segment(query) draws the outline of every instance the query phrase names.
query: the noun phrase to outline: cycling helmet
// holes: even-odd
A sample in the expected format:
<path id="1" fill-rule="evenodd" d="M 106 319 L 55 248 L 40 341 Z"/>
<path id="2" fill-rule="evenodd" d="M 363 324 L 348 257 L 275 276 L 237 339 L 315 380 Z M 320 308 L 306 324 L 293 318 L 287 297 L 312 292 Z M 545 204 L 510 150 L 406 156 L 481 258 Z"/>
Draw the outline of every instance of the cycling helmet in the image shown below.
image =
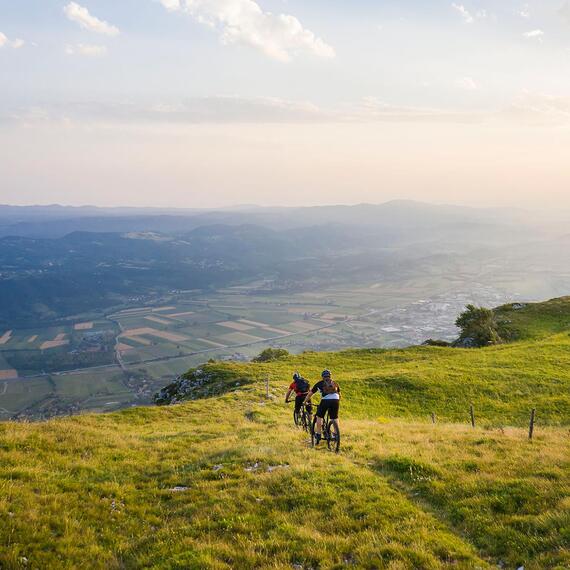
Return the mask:
<path id="1" fill-rule="evenodd" d="M 329 378 L 331 377 L 331 373 L 330 370 L 326 369 L 321 373 L 321 377 L 324 378 Z"/>
<path id="2" fill-rule="evenodd" d="M 293 375 L 293 380 L 296 381 L 300 379 L 301 377 L 299 373 L 297 372 L 296 371 Z"/>

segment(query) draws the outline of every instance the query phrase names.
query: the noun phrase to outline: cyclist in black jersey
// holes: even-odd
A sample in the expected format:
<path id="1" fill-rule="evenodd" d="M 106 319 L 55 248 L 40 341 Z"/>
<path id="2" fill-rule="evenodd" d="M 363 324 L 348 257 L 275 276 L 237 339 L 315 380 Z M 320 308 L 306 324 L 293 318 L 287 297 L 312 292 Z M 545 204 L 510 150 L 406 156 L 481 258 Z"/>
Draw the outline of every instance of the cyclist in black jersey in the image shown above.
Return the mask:
<path id="1" fill-rule="evenodd" d="M 322 379 L 314 385 L 305 398 L 305 404 L 309 403 L 312 397 L 316 392 L 320 392 L 321 396 L 321 400 L 317 409 L 316 414 L 315 437 L 317 446 L 321 440 L 322 432 L 322 425 L 325 414 L 328 410 L 330 419 L 335 425 L 338 431 L 338 416 L 340 400 L 340 387 L 332 378 L 330 370 L 324 370 L 321 375 Z"/>

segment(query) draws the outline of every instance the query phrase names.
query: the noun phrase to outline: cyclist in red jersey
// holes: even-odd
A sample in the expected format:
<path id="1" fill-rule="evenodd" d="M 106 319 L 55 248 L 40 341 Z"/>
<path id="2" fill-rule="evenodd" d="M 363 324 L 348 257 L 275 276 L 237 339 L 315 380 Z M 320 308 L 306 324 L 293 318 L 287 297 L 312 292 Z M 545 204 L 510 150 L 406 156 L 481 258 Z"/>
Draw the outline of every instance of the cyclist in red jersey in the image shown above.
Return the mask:
<path id="1" fill-rule="evenodd" d="M 310 383 L 297 372 L 293 376 L 293 381 L 290 385 L 284 401 L 288 404 L 290 396 L 294 391 L 296 395 L 295 400 L 295 412 L 299 413 L 310 389 Z M 310 402 L 307 406 L 307 410 L 310 416 L 312 412 L 312 406 Z"/>

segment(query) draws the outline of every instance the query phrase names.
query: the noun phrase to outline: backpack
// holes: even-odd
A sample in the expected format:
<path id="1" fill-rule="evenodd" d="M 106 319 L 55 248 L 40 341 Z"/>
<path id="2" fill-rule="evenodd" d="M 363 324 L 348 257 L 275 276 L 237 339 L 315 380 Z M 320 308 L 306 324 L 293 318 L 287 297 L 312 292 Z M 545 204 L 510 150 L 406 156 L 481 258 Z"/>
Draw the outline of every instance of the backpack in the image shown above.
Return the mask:
<path id="1" fill-rule="evenodd" d="M 323 380 L 323 385 L 321 390 L 323 395 L 324 396 L 336 393 L 340 390 L 338 390 L 338 385 L 330 378 Z"/>
<path id="2" fill-rule="evenodd" d="M 303 393 L 308 392 L 310 388 L 310 386 L 307 380 L 301 377 L 294 382 L 296 383 L 297 391 Z"/>

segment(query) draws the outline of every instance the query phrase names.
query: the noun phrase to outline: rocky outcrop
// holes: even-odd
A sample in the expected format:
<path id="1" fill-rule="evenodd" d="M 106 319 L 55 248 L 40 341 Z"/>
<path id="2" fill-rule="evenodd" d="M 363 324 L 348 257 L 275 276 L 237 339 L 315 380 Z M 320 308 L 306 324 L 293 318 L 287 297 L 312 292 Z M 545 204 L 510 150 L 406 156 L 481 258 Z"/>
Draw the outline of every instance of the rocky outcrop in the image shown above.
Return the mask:
<path id="1" fill-rule="evenodd" d="M 174 404 L 182 400 L 193 399 L 194 396 L 203 395 L 204 388 L 207 383 L 211 382 L 213 378 L 202 369 L 198 368 L 190 371 L 179 377 L 172 383 L 166 386 L 154 395 L 153 399 L 155 404 L 160 405 L 169 405 Z"/>
<path id="2" fill-rule="evenodd" d="M 234 372 L 212 364 L 206 364 L 198 368 L 193 369 L 180 376 L 172 383 L 166 386 L 154 395 L 153 400 L 156 405 L 170 405 L 186 400 L 192 400 L 220 395 L 236 389 L 253 381 L 251 378 L 237 376 Z"/>

